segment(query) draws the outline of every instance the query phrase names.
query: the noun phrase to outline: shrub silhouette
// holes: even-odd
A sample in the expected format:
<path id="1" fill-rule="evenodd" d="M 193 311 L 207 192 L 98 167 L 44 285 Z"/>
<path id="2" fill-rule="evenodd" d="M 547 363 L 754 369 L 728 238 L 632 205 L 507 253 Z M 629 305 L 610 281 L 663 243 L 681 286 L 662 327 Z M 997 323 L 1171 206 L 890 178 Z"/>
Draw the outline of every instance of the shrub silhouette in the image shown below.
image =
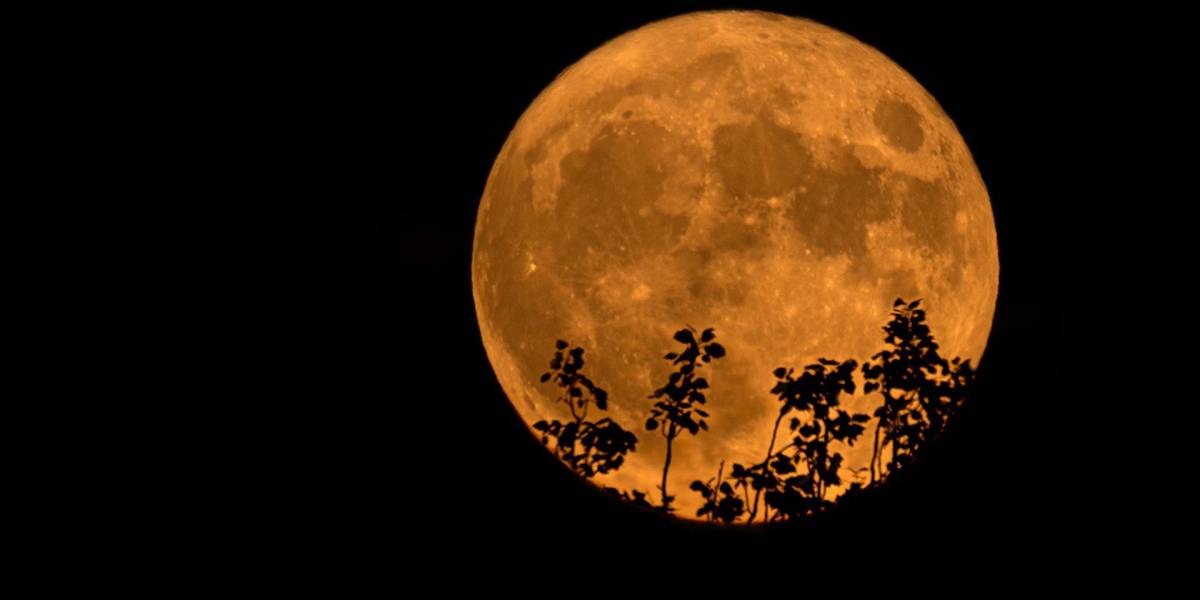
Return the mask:
<path id="1" fill-rule="evenodd" d="M 956 358 L 948 362 L 938 354 L 939 347 L 925 321 L 925 311 L 919 308 L 921 299 L 908 303 L 899 298 L 893 304 L 890 321 L 883 327 L 886 348 L 875 355 L 861 367 L 865 378 L 864 393 L 880 391 L 883 399 L 882 405 L 873 412 L 878 419 L 875 431 L 870 469 L 870 484 L 874 485 L 882 479 L 884 468 L 889 472 L 908 466 L 922 446 L 942 433 L 951 414 L 960 407 L 975 375 L 969 361 Z M 885 466 L 882 462 L 884 448 L 890 448 L 890 456 Z"/>
<path id="2" fill-rule="evenodd" d="M 647 494 L 641 491 L 633 490 L 628 492 L 609 486 L 602 486 L 602 489 L 607 493 L 626 502 L 643 509 L 654 510 L 654 507 L 647 498 Z"/>
<path id="3" fill-rule="evenodd" d="M 708 400 L 702 391 L 710 387 L 706 378 L 696 376 L 703 365 L 725 356 L 725 347 L 713 341 L 715 336 L 713 328 L 705 329 L 697 339 L 695 330 L 689 327 L 676 332 L 673 339 L 685 346 L 681 352 L 670 352 L 663 357 L 678 367 L 669 376 L 666 384 L 648 397 L 656 399 L 645 425 L 648 431 L 659 430 L 666 440 L 666 450 L 661 485 L 661 510 L 665 513 L 672 512 L 670 505 L 674 497 L 668 494 L 667 480 L 672 458 L 673 440 L 685 430 L 695 437 L 701 429 L 708 430 L 706 419 L 709 415 L 701 406 Z"/>
<path id="4" fill-rule="evenodd" d="M 756 518 L 760 496 L 764 501 L 763 520 L 795 519 L 825 509 L 831 504 L 826 498 L 830 487 L 841 484 L 840 470 L 843 456 L 829 447 L 834 441 L 851 445 L 864 431 L 870 416 L 863 414 L 851 414 L 839 408 L 841 394 L 855 391 L 853 374 L 859 365 L 853 359 L 842 362 L 821 358 L 817 363 L 806 366 L 800 375 L 796 377 L 794 369 L 778 368 L 773 373 L 778 380 L 771 391 L 782 402 L 764 461 L 748 467 L 734 463 L 731 476 L 746 496 L 752 491 L 754 495 L 747 521 L 752 522 Z M 790 443 L 775 452 L 774 447 L 781 422 L 790 413 L 789 430 L 794 434 Z"/>
<path id="5" fill-rule="evenodd" d="M 763 522 L 802 518 L 831 507 L 830 490 L 843 483 L 840 471 L 844 460 L 834 444 L 852 446 L 865 432 L 872 416 L 841 409 L 842 394 L 854 394 L 857 361 L 821 358 L 799 371 L 781 367 L 772 371 L 777 381 L 770 392 L 781 402 L 763 461 L 747 466 L 735 462 L 727 475 L 722 460 L 713 479 L 693 481 L 689 487 L 705 501 L 695 516 L 719 523 L 754 522 L 761 512 Z M 909 465 L 918 451 L 943 432 L 953 412 L 960 408 L 976 375 L 968 360 L 942 358 L 918 299 L 910 303 L 898 298 L 883 329 L 885 347 L 861 365 L 865 394 L 879 393 L 883 400 L 873 414 L 876 419 L 869 470 L 870 474 L 869 486 L 879 485 L 885 475 Z M 607 410 L 608 393 L 583 374 L 583 349 L 558 339 L 549 371 L 541 375 L 541 383 L 552 382 L 562 390 L 557 400 L 566 404 L 573 419 L 567 422 L 539 420 L 533 427 L 561 460 L 587 481 L 620 468 L 629 454 L 636 451 L 637 437 L 609 418 L 587 420 L 590 409 Z M 684 347 L 663 357 L 674 366 L 665 384 L 648 397 L 655 400 L 644 427 L 660 433 L 666 441 L 659 505 L 654 505 L 645 492 L 600 486 L 606 493 L 640 507 L 664 514 L 674 512 L 667 484 L 675 439 L 685 431 L 694 436 L 708 430 L 707 379 L 699 376 L 699 369 L 727 354 L 710 327 L 699 334 L 691 326 L 676 332 L 672 338 Z M 787 416 L 791 441 L 776 449 L 780 427 Z M 853 482 L 848 491 L 861 490 L 861 484 Z"/>
<path id="6" fill-rule="evenodd" d="M 532 426 L 541 433 L 541 443 L 548 445 L 551 438 L 555 439 L 554 453 L 585 480 L 618 469 L 629 452 L 635 451 L 637 437 L 607 416 L 594 422 L 586 419 L 592 406 L 599 410 L 607 410 L 607 392 L 593 383 L 582 371 L 584 365 L 583 348 L 576 347 L 564 353 L 569 344 L 558 339 L 554 356 L 549 366 L 551 370 L 541 375 L 541 383 L 552 381 L 563 391 L 557 400 L 567 404 L 573 420 L 566 422 L 540 420 Z"/>
<path id="7" fill-rule="evenodd" d="M 695 513 L 699 517 L 706 517 L 711 521 L 720 521 L 724 523 L 732 523 L 743 515 L 745 503 L 742 498 L 738 497 L 736 490 L 727 482 L 721 480 L 724 467 L 724 460 L 719 466 L 716 478 L 703 482 L 696 480 L 691 483 L 690 488 L 704 496 L 705 504 Z"/>

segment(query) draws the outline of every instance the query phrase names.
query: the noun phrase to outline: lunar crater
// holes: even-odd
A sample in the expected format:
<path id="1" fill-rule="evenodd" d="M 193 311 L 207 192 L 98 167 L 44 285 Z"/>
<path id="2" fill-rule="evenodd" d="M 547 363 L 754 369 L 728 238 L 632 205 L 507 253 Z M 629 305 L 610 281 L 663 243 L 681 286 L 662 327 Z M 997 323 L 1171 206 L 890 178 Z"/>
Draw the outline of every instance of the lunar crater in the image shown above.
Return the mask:
<path id="1" fill-rule="evenodd" d="M 915 152 L 921 147 L 925 138 L 921 123 L 923 119 L 910 104 L 892 99 L 882 99 L 876 106 L 873 115 L 873 122 L 885 136 L 889 144 L 907 152 Z"/>

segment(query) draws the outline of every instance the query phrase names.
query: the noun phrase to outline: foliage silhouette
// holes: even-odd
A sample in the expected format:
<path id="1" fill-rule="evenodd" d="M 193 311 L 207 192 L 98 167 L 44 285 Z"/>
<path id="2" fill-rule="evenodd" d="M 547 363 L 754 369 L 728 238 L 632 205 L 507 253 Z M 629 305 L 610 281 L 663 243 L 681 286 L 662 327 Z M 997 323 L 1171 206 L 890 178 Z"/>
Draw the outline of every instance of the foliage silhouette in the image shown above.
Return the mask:
<path id="1" fill-rule="evenodd" d="M 705 504 L 695 513 L 699 517 L 706 517 L 711 521 L 719 521 L 725 523 L 733 523 L 745 513 L 745 504 L 742 498 L 738 497 L 736 490 L 727 482 L 721 480 L 724 467 L 724 460 L 719 465 L 717 476 L 705 482 L 697 480 L 691 483 L 690 488 L 704 496 Z"/>
<path id="2" fill-rule="evenodd" d="M 842 395 L 856 392 L 855 373 L 859 368 L 858 361 L 821 358 L 799 371 L 781 366 L 772 372 L 777 380 L 770 392 L 781 402 L 763 461 L 746 466 L 735 462 L 727 474 L 722 460 L 713 479 L 692 481 L 689 488 L 704 499 L 695 516 L 727 525 L 743 519 L 748 523 L 800 519 L 832 507 L 831 489 L 843 485 L 841 445 L 851 447 L 865 432 L 873 416 L 841 409 Z M 918 451 L 944 431 L 953 412 L 960 408 L 976 375 L 969 360 L 942 358 L 918 299 L 910 303 L 898 298 L 883 329 L 885 347 L 861 365 L 864 394 L 879 392 L 883 402 L 874 410 L 875 424 L 870 466 L 851 472 L 870 471 L 868 487 L 880 485 L 885 475 L 910 465 Z M 585 480 L 618 470 L 635 450 L 638 438 L 611 419 L 587 420 L 590 409 L 607 410 L 608 393 L 583 374 L 584 350 L 559 339 L 549 371 L 541 375 L 541 383 L 553 382 L 562 391 L 557 400 L 566 404 L 573 419 L 567 422 L 539 420 L 534 426 L 546 446 L 554 439 L 553 452 Z M 655 400 L 645 424 L 646 430 L 659 432 L 666 440 L 658 506 L 644 492 L 600 486 L 605 492 L 628 503 L 663 514 L 674 512 L 667 484 L 675 438 L 686 431 L 694 436 L 708 430 L 707 379 L 699 376 L 699 369 L 727 354 L 710 327 L 699 333 L 690 327 L 677 331 L 672 338 L 684 347 L 663 357 L 674 366 L 665 384 L 648 397 Z M 789 443 L 775 448 L 781 426 L 788 416 Z M 856 481 L 845 488 L 848 493 L 864 490 Z"/>
<path id="3" fill-rule="evenodd" d="M 749 467 L 734 463 L 731 476 L 744 495 L 754 494 L 747 520 L 752 523 L 757 515 L 760 495 L 764 501 L 763 520 L 795 519 L 827 508 L 831 503 L 826 499 L 830 486 L 841 485 L 840 471 L 843 456 L 829 447 L 834 441 L 850 445 L 864 432 L 870 417 L 865 414 L 851 414 L 839 408 L 841 394 L 855 391 L 853 375 L 858 365 L 853 359 L 842 362 L 821 358 L 817 363 L 806 366 L 797 378 L 794 369 L 778 368 L 773 373 L 778 380 L 771 391 L 782 404 L 777 417 L 765 460 Z M 775 452 L 774 447 L 781 421 L 789 414 L 793 415 L 789 422 L 789 430 L 794 434 L 790 443 Z"/>
<path id="4" fill-rule="evenodd" d="M 699 406 L 708 402 L 704 392 L 709 386 L 707 378 L 697 377 L 698 371 L 703 365 L 725 356 L 725 350 L 722 345 L 713 341 L 716 337 L 713 328 L 705 329 L 697 338 L 695 330 L 690 327 L 676 331 L 673 339 L 685 346 L 681 352 L 670 352 L 663 357 L 678 367 L 669 375 L 667 383 L 648 397 L 656 399 L 645 425 L 648 431 L 659 430 L 666 440 L 666 450 L 661 485 L 661 504 L 659 508 L 665 513 L 671 512 L 671 503 L 674 497 L 669 495 L 667 486 L 668 474 L 672 458 L 673 440 L 685 430 L 695 437 L 701 429 L 707 430 L 708 413 Z"/>
<path id="5" fill-rule="evenodd" d="M 883 474 L 883 450 L 890 447 L 890 457 L 886 465 L 887 472 L 892 472 L 911 464 L 916 453 L 922 446 L 942 433 L 951 414 L 961 406 L 968 388 L 974 382 L 974 371 L 969 362 L 956 358 L 948 362 L 938 354 L 939 347 L 925 321 L 925 311 L 919 307 L 921 299 L 908 303 L 899 298 L 893 304 L 890 321 L 883 327 L 885 347 L 861 367 L 865 378 L 864 393 L 880 392 L 884 402 L 873 414 L 878 420 L 875 430 L 870 471 L 870 485 L 878 484 Z"/>
<path id="6" fill-rule="evenodd" d="M 554 453 L 585 480 L 618 469 L 623 463 L 627 454 L 635 450 L 637 437 L 608 417 L 593 421 L 586 420 L 589 410 L 594 405 L 597 410 L 607 410 L 607 393 L 581 372 L 584 365 L 583 349 L 577 346 L 564 353 L 569 344 L 558 339 L 554 356 L 549 366 L 551 370 L 541 375 L 541 383 L 552 381 L 563 391 L 557 400 L 569 406 L 572 420 L 568 422 L 540 420 L 532 426 L 541 433 L 541 442 L 548 446 L 551 437 L 555 440 Z"/>
<path id="7" fill-rule="evenodd" d="M 655 510 L 655 508 L 648 499 L 646 493 L 636 490 L 629 491 L 629 492 L 609 486 L 602 486 L 602 489 L 607 493 L 626 502 L 643 509 L 651 510 Z"/>

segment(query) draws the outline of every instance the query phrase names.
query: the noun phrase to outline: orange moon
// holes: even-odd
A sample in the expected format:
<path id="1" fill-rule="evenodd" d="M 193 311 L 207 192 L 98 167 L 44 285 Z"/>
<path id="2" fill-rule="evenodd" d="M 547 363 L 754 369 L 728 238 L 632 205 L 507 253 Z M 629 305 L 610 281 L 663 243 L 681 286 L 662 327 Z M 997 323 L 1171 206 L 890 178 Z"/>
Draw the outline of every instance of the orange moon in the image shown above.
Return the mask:
<path id="1" fill-rule="evenodd" d="M 775 367 L 802 367 L 822 357 L 863 361 L 882 348 L 882 327 L 896 298 L 921 299 L 944 356 L 962 356 L 978 364 L 986 346 L 998 289 L 999 266 L 995 226 L 987 191 L 967 146 L 949 117 L 922 86 L 886 56 L 850 36 L 811 21 L 761 12 L 704 12 L 648 24 L 599 47 L 559 75 L 520 117 L 494 163 L 478 210 L 472 262 L 473 293 L 483 343 L 502 388 L 526 423 L 569 417 L 553 385 L 539 383 L 559 338 L 586 349 L 587 375 L 610 394 L 608 415 L 639 437 L 638 447 L 619 471 L 595 479 L 605 485 L 657 494 L 666 442 L 643 427 L 652 402 L 648 397 L 671 372 L 663 353 L 679 349 L 671 334 L 685 326 L 714 329 L 729 355 L 707 367 L 709 431 L 675 440 L 669 483 L 679 516 L 693 519 L 702 499 L 687 489 L 690 481 L 711 479 L 721 461 L 749 464 L 762 460 L 779 405 L 770 392 Z M 872 445 L 862 439 L 845 453 L 844 480 L 861 481 L 850 469 L 867 467 Z M 860 389 L 843 403 L 857 412 L 871 412 L 880 398 L 863 395 Z"/>

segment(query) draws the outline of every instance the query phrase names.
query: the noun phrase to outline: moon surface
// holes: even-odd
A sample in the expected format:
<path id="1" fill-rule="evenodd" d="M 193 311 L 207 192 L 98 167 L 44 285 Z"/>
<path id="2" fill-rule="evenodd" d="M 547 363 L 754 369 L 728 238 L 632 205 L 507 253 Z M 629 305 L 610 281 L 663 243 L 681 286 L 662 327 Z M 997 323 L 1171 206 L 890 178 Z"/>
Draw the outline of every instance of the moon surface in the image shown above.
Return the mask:
<path id="1" fill-rule="evenodd" d="M 669 485 L 680 517 L 692 518 L 702 501 L 687 485 L 713 477 L 721 460 L 749 464 L 762 460 L 779 405 L 770 391 L 775 367 L 802 367 L 821 358 L 865 360 L 883 347 L 882 331 L 895 298 L 920 299 L 945 357 L 982 358 L 995 307 L 999 267 L 995 227 L 987 191 L 966 145 L 949 117 L 919 83 L 881 53 L 849 36 L 811 21 L 761 12 L 704 12 L 652 23 L 606 43 L 560 74 L 520 117 L 493 165 L 477 214 L 472 265 L 473 292 L 483 343 L 503 389 L 526 422 L 570 418 L 553 385 L 539 383 L 559 338 L 586 349 L 585 374 L 610 393 L 608 415 L 639 437 L 637 449 L 619 471 L 597 478 L 596 482 L 657 497 L 666 441 L 643 427 L 652 402 L 648 396 L 672 371 L 663 354 L 679 349 L 671 334 L 682 327 L 713 328 L 729 355 L 707 366 L 710 431 L 675 439 Z M 868 434 L 845 453 L 844 480 L 866 481 L 850 469 L 866 467 L 872 450 Z M 856 412 L 871 412 L 881 398 L 863 394 L 860 390 L 842 402 Z"/>

